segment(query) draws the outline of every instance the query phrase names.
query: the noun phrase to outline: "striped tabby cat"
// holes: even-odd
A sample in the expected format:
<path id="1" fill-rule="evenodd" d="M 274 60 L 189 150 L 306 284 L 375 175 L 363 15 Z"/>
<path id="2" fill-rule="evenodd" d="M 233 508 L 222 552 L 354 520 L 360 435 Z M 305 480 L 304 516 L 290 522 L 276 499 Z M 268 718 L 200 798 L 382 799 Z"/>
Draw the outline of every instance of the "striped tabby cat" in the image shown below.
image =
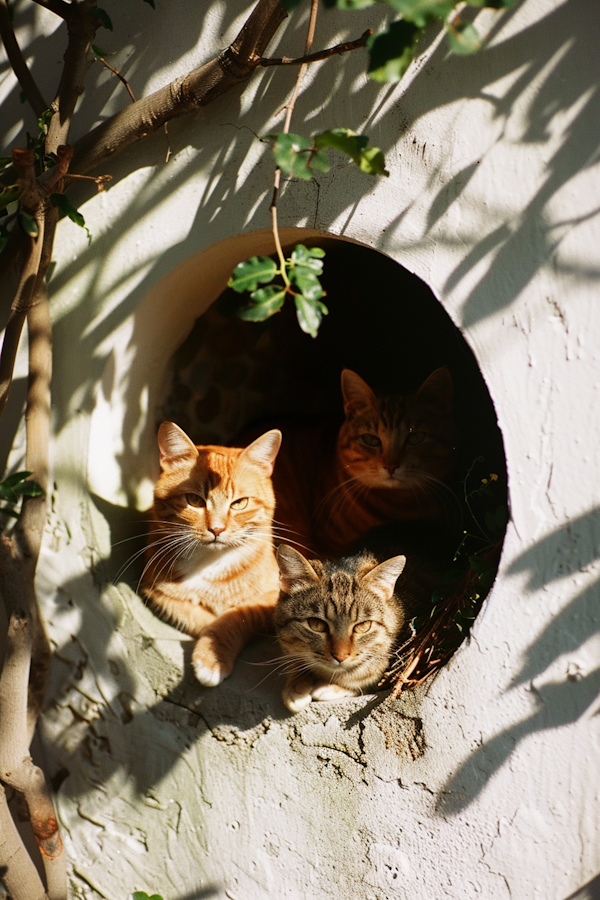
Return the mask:
<path id="1" fill-rule="evenodd" d="M 346 552 L 355 541 L 375 526 L 398 520 L 445 520 L 456 511 L 456 497 L 444 482 L 453 467 L 456 455 L 457 430 L 452 418 L 453 383 L 449 370 L 444 367 L 434 371 L 414 394 L 378 397 L 360 376 L 348 369 L 343 370 L 341 380 L 345 419 L 338 432 L 322 425 L 310 427 L 292 422 L 283 427 L 286 442 L 275 467 L 273 479 L 277 501 L 277 519 L 281 526 L 289 528 L 289 542 L 309 547 L 313 554 L 328 559 Z"/>
<path id="2" fill-rule="evenodd" d="M 332 700 L 360 694 L 364 689 L 376 686 L 390 665 L 395 650 L 408 635 L 410 619 L 428 608 L 432 592 L 440 583 L 448 561 L 448 541 L 437 540 L 435 529 L 410 525 L 409 532 L 402 523 L 376 529 L 365 538 L 363 548 L 353 555 L 331 562 L 309 561 L 291 546 L 279 546 L 277 558 L 281 573 L 281 593 L 275 612 L 275 624 L 280 646 L 288 663 L 288 677 L 283 693 L 284 704 L 293 712 L 297 712 L 314 700 Z"/>
<path id="3" fill-rule="evenodd" d="M 179 629 L 197 638 L 192 658 L 195 675 L 203 685 L 215 686 L 230 674 L 239 651 L 252 636 L 272 627 L 272 612 L 278 596 L 278 570 L 272 540 L 272 522 L 275 503 L 271 479 L 272 470 L 281 441 L 281 432 L 275 429 L 263 434 L 244 449 L 215 446 L 196 446 L 178 426 L 170 422 L 163 422 L 158 433 L 161 473 L 156 485 L 141 589 L 155 611 Z"/>

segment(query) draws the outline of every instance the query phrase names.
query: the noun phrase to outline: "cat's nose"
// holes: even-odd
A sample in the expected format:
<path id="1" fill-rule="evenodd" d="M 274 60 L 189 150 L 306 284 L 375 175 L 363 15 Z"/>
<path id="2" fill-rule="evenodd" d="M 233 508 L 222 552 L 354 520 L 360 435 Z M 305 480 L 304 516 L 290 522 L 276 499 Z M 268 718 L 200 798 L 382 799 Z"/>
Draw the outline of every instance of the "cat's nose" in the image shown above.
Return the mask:
<path id="1" fill-rule="evenodd" d="M 218 536 L 225 531 L 225 526 L 220 526 L 214 525 L 208 528 L 208 530 L 215 535 L 216 538 Z"/>

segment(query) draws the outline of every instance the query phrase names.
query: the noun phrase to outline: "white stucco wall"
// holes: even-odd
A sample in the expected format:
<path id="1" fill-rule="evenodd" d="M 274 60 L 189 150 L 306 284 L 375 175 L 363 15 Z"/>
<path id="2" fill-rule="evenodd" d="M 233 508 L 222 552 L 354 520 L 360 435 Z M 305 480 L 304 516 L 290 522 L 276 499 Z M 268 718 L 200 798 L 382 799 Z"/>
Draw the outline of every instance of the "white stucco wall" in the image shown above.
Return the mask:
<path id="1" fill-rule="evenodd" d="M 56 491 L 38 578 L 57 658 L 44 732 L 50 768 L 69 772 L 57 794 L 76 896 L 116 898 L 140 888 L 170 900 L 197 895 L 242 900 L 288 897 L 566 900 L 600 873 L 597 834 L 600 670 L 598 397 L 600 238 L 600 67 L 597 50 L 600 10 L 596 0 L 525 0 L 513 12 L 482 11 L 476 22 L 490 42 L 475 58 L 454 58 L 434 42 L 413 66 L 401 87 L 369 83 L 359 53 L 312 69 L 295 115 L 295 127 L 315 131 L 342 124 L 364 132 L 385 151 L 390 178 L 376 183 L 342 163 L 327 176 L 285 189 L 279 206 L 282 226 L 318 229 L 378 248 L 428 282 L 475 352 L 494 402 L 505 443 L 512 513 L 497 581 L 465 645 L 423 694 L 370 712 L 369 700 L 317 705 L 295 717 L 285 716 L 275 676 L 265 677 L 254 648 L 222 687 L 206 692 L 180 677 L 189 669 L 189 643 L 152 617 L 124 582 L 106 586 L 101 560 L 109 558 L 120 506 L 144 505 L 152 410 L 167 359 L 154 359 L 160 331 L 167 357 L 197 316 L 183 301 L 194 294 L 187 259 L 239 234 L 267 229 L 272 166 L 267 148 L 253 137 L 274 130 L 295 73 L 267 71 L 201 113 L 170 124 L 168 137 L 161 131 L 113 165 L 114 186 L 81 206 L 94 243 L 69 221 L 61 222 L 52 286 L 56 355 L 53 457 Z M 245 3 L 215 4 L 205 16 L 193 2 L 159 2 L 155 13 L 106 0 L 117 33 L 129 29 L 131 43 L 114 58 L 140 97 L 228 43 L 246 14 Z M 355 36 L 384 14 L 378 6 L 359 14 L 323 13 L 319 45 Z M 82 131 L 126 101 L 119 84 L 99 69 L 95 96 Z M 273 41 L 272 53 L 295 55 L 303 40 L 297 14 Z M 227 276 L 208 272 L 218 293 Z M 35 29 L 22 33 L 41 52 Z M 130 534 L 137 514 L 122 512 Z"/>

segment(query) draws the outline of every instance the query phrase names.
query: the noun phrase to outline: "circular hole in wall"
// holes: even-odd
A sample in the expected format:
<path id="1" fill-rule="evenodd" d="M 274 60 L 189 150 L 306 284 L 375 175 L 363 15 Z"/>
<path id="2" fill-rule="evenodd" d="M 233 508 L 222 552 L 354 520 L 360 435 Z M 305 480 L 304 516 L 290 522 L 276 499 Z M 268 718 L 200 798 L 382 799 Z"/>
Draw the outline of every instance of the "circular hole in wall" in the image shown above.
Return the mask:
<path id="1" fill-rule="evenodd" d="M 292 302 L 287 302 L 282 311 L 263 323 L 244 322 L 231 311 L 240 298 L 228 289 L 202 313 L 171 358 L 168 381 L 156 414 L 157 424 L 164 419 L 176 422 L 196 444 L 237 444 L 237 436 L 251 425 L 271 427 L 289 419 L 325 418 L 337 427 L 344 419 L 340 382 L 340 371 L 351 368 L 380 395 L 399 396 L 416 392 L 439 367 L 450 369 L 453 386 L 453 417 L 459 440 L 452 470 L 444 477 L 445 495 L 453 498 L 448 506 L 457 553 L 438 585 L 424 621 L 416 620 L 417 631 L 404 648 L 392 679 L 399 684 L 407 667 L 412 669 L 405 686 L 414 685 L 440 667 L 462 641 L 494 579 L 507 519 L 507 495 L 504 450 L 491 399 L 475 359 L 467 343 L 426 284 L 391 259 L 371 249 L 338 239 L 304 239 L 326 249 L 323 283 L 329 314 L 324 318 L 316 340 L 300 330 Z"/>

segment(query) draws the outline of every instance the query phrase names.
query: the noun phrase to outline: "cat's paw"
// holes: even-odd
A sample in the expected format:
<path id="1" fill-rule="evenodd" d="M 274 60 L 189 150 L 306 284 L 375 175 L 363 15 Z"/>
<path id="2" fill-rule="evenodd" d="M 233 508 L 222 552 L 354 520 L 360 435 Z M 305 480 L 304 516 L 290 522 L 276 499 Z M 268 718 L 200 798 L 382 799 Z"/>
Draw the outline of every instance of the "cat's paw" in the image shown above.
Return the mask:
<path id="1" fill-rule="evenodd" d="M 358 692 L 332 683 L 322 685 L 313 688 L 311 695 L 312 699 L 318 701 L 333 701 L 357 696 Z"/>
<path id="2" fill-rule="evenodd" d="M 208 636 L 204 636 L 197 641 L 192 656 L 192 663 L 195 675 L 199 683 L 210 688 L 218 685 L 231 674 L 233 666 L 225 661 L 217 651 L 213 640 Z"/>
<path id="3" fill-rule="evenodd" d="M 282 693 L 282 698 L 285 705 L 292 713 L 297 713 L 309 705 L 312 699 L 310 688 L 304 685 L 297 686 L 293 684 L 287 684 Z"/>

